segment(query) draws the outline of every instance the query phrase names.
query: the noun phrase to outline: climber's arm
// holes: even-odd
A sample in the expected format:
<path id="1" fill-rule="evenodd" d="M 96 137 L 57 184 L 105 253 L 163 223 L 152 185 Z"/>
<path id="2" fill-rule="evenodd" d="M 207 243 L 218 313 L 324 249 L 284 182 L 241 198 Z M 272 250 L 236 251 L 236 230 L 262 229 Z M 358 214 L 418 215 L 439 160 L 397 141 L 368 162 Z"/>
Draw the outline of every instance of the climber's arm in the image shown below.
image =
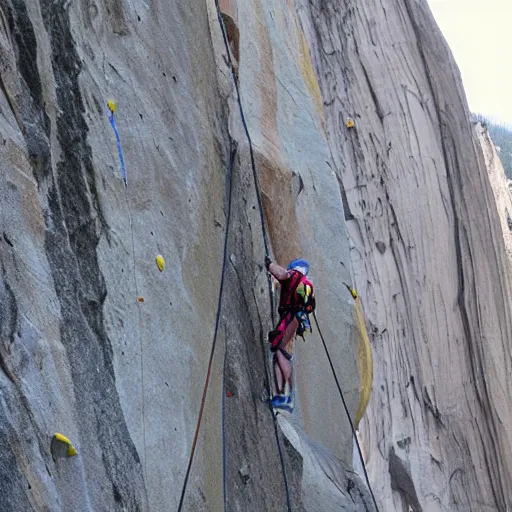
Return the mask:
<path id="1" fill-rule="evenodd" d="M 267 269 L 277 280 L 281 281 L 285 281 L 290 277 L 289 273 L 286 269 L 275 263 L 271 262 L 270 258 L 266 257 L 265 261 L 265 265 Z"/>

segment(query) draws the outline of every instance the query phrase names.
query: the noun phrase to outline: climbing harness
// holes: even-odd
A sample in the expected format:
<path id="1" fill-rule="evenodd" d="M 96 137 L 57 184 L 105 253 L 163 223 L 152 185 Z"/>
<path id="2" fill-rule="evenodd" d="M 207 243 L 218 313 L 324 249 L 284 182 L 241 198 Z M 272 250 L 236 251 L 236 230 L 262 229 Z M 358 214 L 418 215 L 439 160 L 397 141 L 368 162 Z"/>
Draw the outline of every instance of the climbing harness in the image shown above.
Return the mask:
<path id="1" fill-rule="evenodd" d="M 329 364 L 335 380 L 343 405 L 346 415 L 349 421 L 353 437 L 355 441 L 362 466 L 366 482 L 374 504 L 376 512 L 380 512 L 369 480 L 362 453 L 356 433 L 356 430 L 348 409 L 335 369 L 319 324 L 315 312 L 313 315 L 318 331 L 320 337 L 328 359 Z"/>
<path id="2" fill-rule="evenodd" d="M 285 358 L 289 361 L 291 361 L 293 358 L 293 356 L 287 351 L 283 348 L 279 347 L 281 348 L 278 349 L 280 353 L 282 353 Z"/>
<path id="3" fill-rule="evenodd" d="M 295 317 L 298 322 L 297 334 L 304 339 L 304 334 L 306 330 L 312 331 L 309 319 L 309 314 L 314 311 L 316 305 L 312 283 L 306 278 L 304 274 L 297 270 L 292 270 L 293 273 L 288 284 L 287 281 L 281 285 L 285 287 L 281 291 L 281 303 L 279 304 L 278 311 L 280 318 L 276 329 L 269 333 L 270 350 L 274 352 L 279 349 L 286 330 Z"/>
<path id="4" fill-rule="evenodd" d="M 226 227 L 224 237 L 223 257 L 216 316 L 214 332 L 208 365 L 206 378 L 201 400 L 197 423 L 188 462 L 178 508 L 178 512 L 182 510 L 185 495 L 191 468 L 194 456 L 205 405 L 207 393 L 210 382 L 213 359 L 217 342 L 218 332 L 220 324 L 222 301 L 227 263 L 227 254 L 228 240 L 231 216 L 232 190 L 231 184 L 232 178 L 232 170 L 236 153 L 236 145 L 232 144 L 230 148 L 230 162 L 228 176 L 229 186 L 228 190 Z M 223 460 L 223 479 L 224 505 L 226 505 L 226 469 Z M 223 454 L 225 454 L 224 427 L 223 429 Z M 221 422 L 224 426 L 224 417 Z M 224 396 L 224 388 L 222 391 Z"/>

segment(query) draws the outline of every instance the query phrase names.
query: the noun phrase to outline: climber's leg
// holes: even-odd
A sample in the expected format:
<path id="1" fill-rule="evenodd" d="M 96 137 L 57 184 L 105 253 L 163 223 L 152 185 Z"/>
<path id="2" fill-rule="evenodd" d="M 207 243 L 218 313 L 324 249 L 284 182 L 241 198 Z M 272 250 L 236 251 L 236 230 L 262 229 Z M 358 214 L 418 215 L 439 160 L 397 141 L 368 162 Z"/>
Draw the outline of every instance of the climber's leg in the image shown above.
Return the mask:
<path id="1" fill-rule="evenodd" d="M 291 384 L 292 372 L 291 353 L 292 344 L 298 325 L 298 321 L 294 316 L 293 319 L 287 326 L 281 343 L 274 357 L 274 369 L 278 393 L 282 394 L 291 392 Z"/>

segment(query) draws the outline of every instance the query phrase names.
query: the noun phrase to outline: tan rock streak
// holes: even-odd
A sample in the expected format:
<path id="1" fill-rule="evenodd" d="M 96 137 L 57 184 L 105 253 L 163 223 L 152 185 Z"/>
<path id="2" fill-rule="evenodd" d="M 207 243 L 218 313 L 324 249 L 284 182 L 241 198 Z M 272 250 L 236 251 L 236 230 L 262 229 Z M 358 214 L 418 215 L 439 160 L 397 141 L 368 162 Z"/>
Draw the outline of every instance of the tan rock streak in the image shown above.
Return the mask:
<path id="1" fill-rule="evenodd" d="M 259 74 L 256 87 L 261 97 L 262 110 L 260 119 L 261 127 L 262 145 L 258 148 L 256 161 L 259 172 L 265 215 L 269 228 L 271 240 L 275 253 L 276 259 L 283 264 L 288 259 L 299 253 L 297 222 L 295 211 L 295 203 L 292 193 L 291 181 L 292 175 L 291 171 L 285 167 L 282 157 L 283 153 L 277 119 L 278 111 L 278 100 L 276 78 L 275 74 L 279 72 L 275 67 L 274 63 L 272 46 L 265 22 L 265 15 L 261 1 L 255 0 L 254 6 L 257 19 L 256 23 L 258 42 L 261 58 L 259 62 Z"/>

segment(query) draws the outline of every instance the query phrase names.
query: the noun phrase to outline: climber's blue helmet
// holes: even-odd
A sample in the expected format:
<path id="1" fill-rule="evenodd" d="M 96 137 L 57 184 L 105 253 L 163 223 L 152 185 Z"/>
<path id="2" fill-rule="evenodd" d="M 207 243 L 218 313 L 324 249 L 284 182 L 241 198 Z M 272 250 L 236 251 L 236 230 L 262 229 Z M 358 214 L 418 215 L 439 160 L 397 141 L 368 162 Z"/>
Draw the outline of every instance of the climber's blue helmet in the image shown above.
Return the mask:
<path id="1" fill-rule="evenodd" d="M 309 262 L 303 259 L 295 259 L 288 264 L 287 270 L 296 270 L 300 272 L 305 276 L 308 274 L 309 270 Z"/>

